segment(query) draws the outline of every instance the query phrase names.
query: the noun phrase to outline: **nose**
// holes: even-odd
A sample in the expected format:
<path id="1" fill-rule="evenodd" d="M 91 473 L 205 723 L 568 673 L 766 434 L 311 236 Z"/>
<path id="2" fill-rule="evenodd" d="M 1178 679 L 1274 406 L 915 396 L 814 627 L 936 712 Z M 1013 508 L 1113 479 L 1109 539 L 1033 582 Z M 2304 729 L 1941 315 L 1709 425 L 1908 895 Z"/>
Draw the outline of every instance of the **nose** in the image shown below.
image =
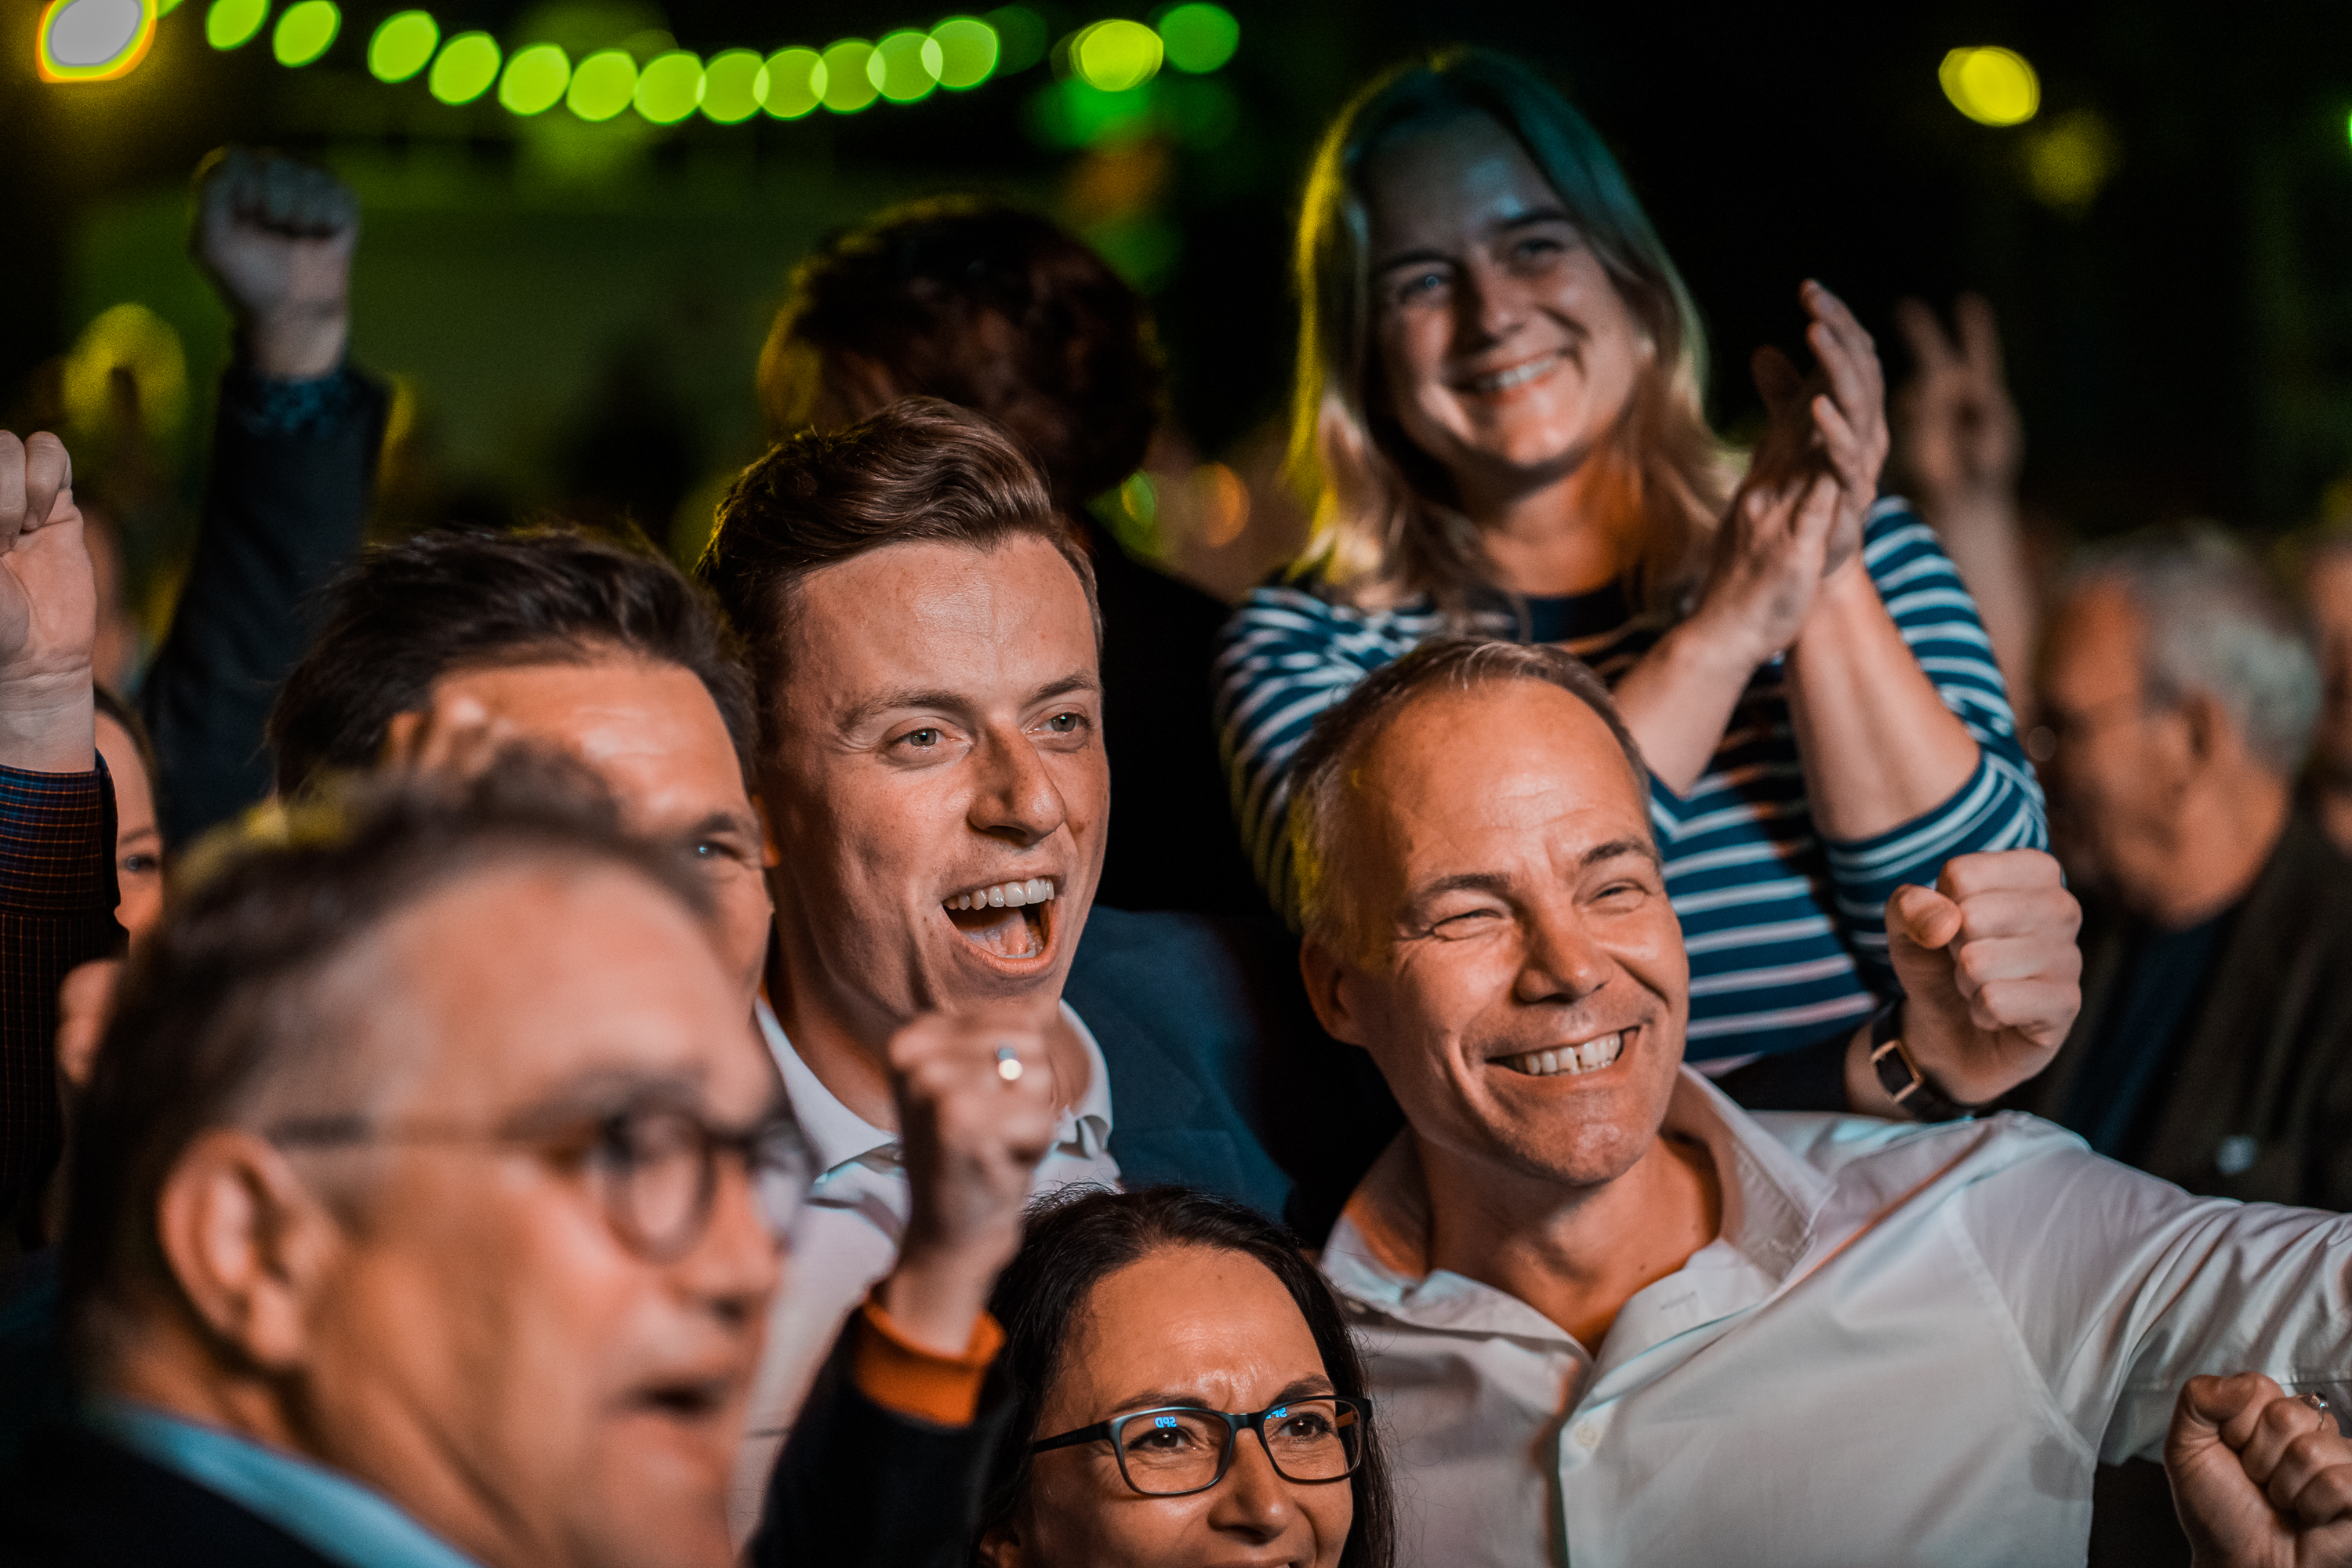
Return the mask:
<path id="1" fill-rule="evenodd" d="M 1263 1442 L 1246 1430 L 1236 1435 L 1234 1458 L 1223 1482 L 1215 1489 L 1208 1520 L 1212 1528 L 1262 1542 L 1278 1537 L 1297 1521 L 1299 1512 L 1292 1490 L 1293 1485 L 1276 1472 Z"/>
<path id="2" fill-rule="evenodd" d="M 1591 935 L 1571 900 L 1564 900 L 1530 909 L 1522 918 L 1523 952 L 1514 990 L 1515 998 L 1526 1005 L 1551 1003 L 1574 1004 L 1605 985 L 1617 970 L 1615 960 Z"/>
<path id="3" fill-rule="evenodd" d="M 1017 731 L 992 730 L 985 737 L 976 760 L 981 777 L 969 811 L 969 823 L 977 831 L 1025 848 L 1048 837 L 1067 821 L 1067 808 L 1059 789 L 1028 736 Z"/>
<path id="4" fill-rule="evenodd" d="M 1506 273 L 1476 258 L 1462 271 L 1455 293 L 1457 302 L 1457 331 L 1465 349 L 1482 349 L 1507 339 L 1517 330 L 1526 314 L 1520 289 Z"/>
<path id="5" fill-rule="evenodd" d="M 674 1267 L 681 1286 L 730 1328 L 761 1329 L 765 1325 L 768 1303 L 782 1281 L 782 1249 L 763 1217 L 749 1175 L 738 1160 L 721 1159 L 719 1163 L 710 1215 L 699 1239 Z"/>

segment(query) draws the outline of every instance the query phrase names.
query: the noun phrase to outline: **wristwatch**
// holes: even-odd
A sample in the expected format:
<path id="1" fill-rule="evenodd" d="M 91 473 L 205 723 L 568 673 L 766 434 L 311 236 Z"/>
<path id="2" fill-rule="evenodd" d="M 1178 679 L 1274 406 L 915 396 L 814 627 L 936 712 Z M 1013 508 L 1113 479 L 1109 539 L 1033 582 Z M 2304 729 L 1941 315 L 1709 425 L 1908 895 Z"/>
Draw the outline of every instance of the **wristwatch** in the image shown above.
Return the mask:
<path id="1" fill-rule="evenodd" d="M 1879 1084 L 1906 1113 L 1925 1123 L 1962 1120 L 1976 1114 L 1984 1107 L 1961 1103 L 1951 1098 L 1920 1069 L 1901 1039 L 1902 1001 L 1899 997 L 1880 1009 L 1871 1026 L 1869 1059 Z"/>

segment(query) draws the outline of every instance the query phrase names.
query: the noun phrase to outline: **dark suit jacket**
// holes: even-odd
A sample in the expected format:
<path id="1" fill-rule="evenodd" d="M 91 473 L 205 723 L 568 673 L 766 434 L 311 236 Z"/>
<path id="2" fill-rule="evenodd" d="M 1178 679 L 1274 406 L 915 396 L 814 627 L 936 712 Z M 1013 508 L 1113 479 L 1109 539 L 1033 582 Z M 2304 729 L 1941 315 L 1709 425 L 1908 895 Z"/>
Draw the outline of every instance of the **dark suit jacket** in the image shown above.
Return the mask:
<path id="1" fill-rule="evenodd" d="M 2238 914 L 2177 1050 L 2175 1071 L 2153 1086 L 2142 1124 L 2149 1130 L 2136 1164 L 2197 1194 L 2352 1211 L 2352 863 L 2331 845 L 2315 823 L 2298 812 L 2291 820 Z M 2053 1118 L 2063 1110 L 2091 1043 L 2125 1000 L 2119 994 L 2127 931 L 2117 911 L 2085 903 L 2084 1007 L 2065 1045 L 2046 1070 L 2012 1097 L 2012 1105 Z"/>
<path id="2" fill-rule="evenodd" d="M 76 1423 L 60 1423 L 44 1429 L 26 1451 L 22 1469 L 0 1497 L 0 1568 L 335 1568 L 331 1563 L 296 1538 L 242 1507 Z"/>
<path id="3" fill-rule="evenodd" d="M 1126 1185 L 1181 1184 L 1214 1191 L 1287 1221 L 1309 1245 L 1320 1244 L 1360 1177 L 1402 1124 L 1402 1117 L 1366 1054 L 1325 1036 L 1307 1004 L 1297 965 L 1297 942 L 1275 923 L 1171 913 L 1141 914 L 1097 906 L 1089 916 L 1063 994 L 1096 1036 L 1109 1069 L 1113 1126 L 1110 1146 Z"/>

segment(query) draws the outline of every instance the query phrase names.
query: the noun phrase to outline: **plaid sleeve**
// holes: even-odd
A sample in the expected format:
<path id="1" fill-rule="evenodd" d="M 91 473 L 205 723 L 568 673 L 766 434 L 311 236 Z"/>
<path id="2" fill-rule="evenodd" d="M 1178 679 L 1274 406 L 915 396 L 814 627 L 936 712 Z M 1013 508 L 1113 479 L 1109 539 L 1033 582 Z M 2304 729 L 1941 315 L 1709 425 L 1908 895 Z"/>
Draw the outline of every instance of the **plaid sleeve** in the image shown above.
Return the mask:
<path id="1" fill-rule="evenodd" d="M 59 1151 L 63 1126 L 54 1070 L 59 984 L 70 968 L 119 951 L 122 935 L 112 912 L 119 899 L 114 867 L 115 816 L 111 787 L 101 759 L 95 770 L 75 773 L 41 773 L 0 767 L 0 1215 L 19 1215 L 35 1223 L 35 1204 Z"/>

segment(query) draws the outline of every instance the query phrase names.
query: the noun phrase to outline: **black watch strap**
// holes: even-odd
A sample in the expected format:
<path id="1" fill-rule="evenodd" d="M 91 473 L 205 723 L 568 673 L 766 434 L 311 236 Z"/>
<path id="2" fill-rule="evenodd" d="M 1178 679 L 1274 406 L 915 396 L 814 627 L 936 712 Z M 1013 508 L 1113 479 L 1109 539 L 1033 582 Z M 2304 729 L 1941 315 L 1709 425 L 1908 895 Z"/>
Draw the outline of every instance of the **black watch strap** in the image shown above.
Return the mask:
<path id="1" fill-rule="evenodd" d="M 1979 1108 L 1954 1100 L 1921 1070 L 1906 1050 L 1902 1040 L 1903 1003 L 1899 998 L 1882 1008 L 1872 1022 L 1869 1059 L 1879 1084 L 1905 1113 L 1922 1122 L 1948 1121 L 1973 1116 Z"/>

